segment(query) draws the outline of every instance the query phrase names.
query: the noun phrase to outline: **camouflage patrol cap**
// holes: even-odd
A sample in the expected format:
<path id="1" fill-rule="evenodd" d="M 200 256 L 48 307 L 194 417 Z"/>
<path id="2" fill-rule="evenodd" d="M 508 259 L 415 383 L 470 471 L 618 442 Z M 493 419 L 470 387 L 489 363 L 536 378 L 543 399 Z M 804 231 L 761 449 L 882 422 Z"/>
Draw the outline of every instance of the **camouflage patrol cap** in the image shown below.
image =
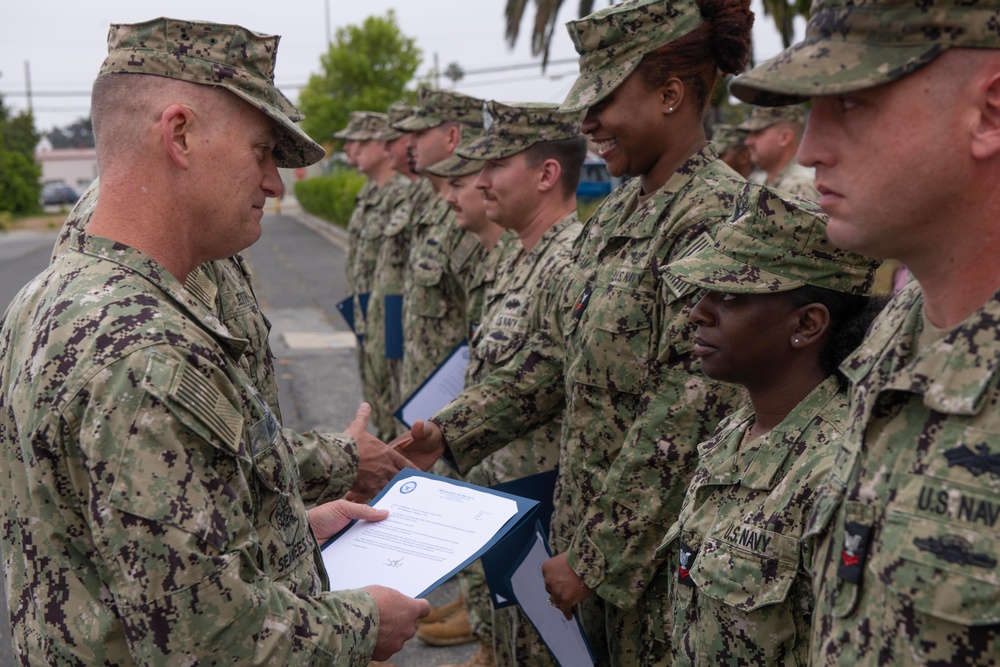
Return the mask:
<path id="1" fill-rule="evenodd" d="M 482 100 L 455 92 L 422 88 L 419 92 L 418 105 L 415 113 L 409 117 L 394 124 L 395 129 L 408 132 L 419 131 L 436 127 L 446 122 L 459 122 L 475 126 L 482 126 Z"/>
<path id="2" fill-rule="evenodd" d="M 738 130 L 749 132 L 762 130 L 778 123 L 787 123 L 796 124 L 801 126 L 805 124 L 806 112 L 802 105 L 793 105 L 789 106 L 769 107 L 760 106 L 754 108 L 749 117 L 738 126 Z"/>
<path id="3" fill-rule="evenodd" d="M 399 132 L 408 132 L 404 130 L 398 125 L 416 113 L 417 107 L 411 105 L 395 104 L 390 106 L 387 113 L 389 118 L 389 127 Z"/>
<path id="4" fill-rule="evenodd" d="M 872 293 L 878 261 L 836 247 L 826 238 L 827 217 L 815 203 L 757 184 L 747 183 L 737 195 L 734 214 L 718 231 L 715 242 L 664 267 L 668 273 L 684 281 L 712 291 L 730 293 L 765 293 L 789 291 L 807 285 L 853 294 L 866 295 Z"/>
<path id="5" fill-rule="evenodd" d="M 335 138 L 349 141 L 356 140 L 353 135 L 356 134 L 360 126 L 361 118 L 364 112 L 356 111 L 354 112 L 350 112 L 347 125 L 342 129 L 336 132 L 331 135 Z"/>
<path id="6" fill-rule="evenodd" d="M 536 103 L 513 105 L 490 101 L 483 105 L 483 133 L 479 139 L 463 147 L 458 147 L 455 153 L 466 158 L 480 160 L 498 160 L 517 154 L 538 143 L 563 140 L 581 136 L 580 128 L 582 117 L 582 112 L 566 113 L 561 111 L 559 105 Z"/>
<path id="7" fill-rule="evenodd" d="M 712 145 L 717 154 L 721 156 L 729 150 L 742 145 L 747 135 L 745 131 L 741 130 L 738 126 L 725 124 L 715 124 L 712 129 Z"/>
<path id="8" fill-rule="evenodd" d="M 700 10 L 693 0 L 632 0 L 597 11 L 585 18 L 567 23 L 567 28 L 580 58 L 579 64 L 580 74 L 561 106 L 564 112 L 581 111 L 597 104 L 621 85 L 638 66 L 644 56 L 690 32 L 703 22 Z"/>
<path id="9" fill-rule="evenodd" d="M 465 176 L 479 172 L 485 164 L 485 160 L 470 159 L 459 154 L 461 150 L 479 139 L 483 133 L 482 129 L 471 129 L 463 133 L 462 140 L 456 148 L 455 152 L 449 157 L 427 168 L 426 171 L 435 176 L 446 178 Z"/>
<path id="10" fill-rule="evenodd" d="M 396 140 L 404 136 L 403 132 L 393 127 L 393 112 L 396 107 L 401 105 L 391 105 L 386 113 L 386 125 L 381 134 L 381 140 L 387 142 Z"/>
<path id="11" fill-rule="evenodd" d="M 325 156 L 325 150 L 295 125 L 303 115 L 274 85 L 274 70 L 279 36 L 262 35 L 236 25 L 188 21 L 161 17 L 149 21 L 133 24 L 111 24 L 108 38 L 108 55 L 99 70 L 98 77 L 123 73 L 153 75 L 224 88 L 260 110 L 275 122 L 280 132 L 280 137 L 274 151 L 275 162 L 280 167 L 302 167 L 315 163 Z"/>
<path id="12" fill-rule="evenodd" d="M 950 47 L 1000 49 L 997 26 L 1000 15 L 1000 1 L 936 0 L 815 0 L 804 40 L 790 47 L 772 59 L 733 80 L 729 88 L 735 96 L 750 103 L 769 106 L 793 104 L 813 96 L 840 94 L 867 89 L 894 81 L 924 66 Z"/>
<path id="13" fill-rule="evenodd" d="M 348 127 L 334 135 L 335 137 L 355 141 L 366 141 L 373 140 L 384 141 L 383 137 L 388 127 L 388 118 L 386 114 L 369 111 L 351 112 Z"/>

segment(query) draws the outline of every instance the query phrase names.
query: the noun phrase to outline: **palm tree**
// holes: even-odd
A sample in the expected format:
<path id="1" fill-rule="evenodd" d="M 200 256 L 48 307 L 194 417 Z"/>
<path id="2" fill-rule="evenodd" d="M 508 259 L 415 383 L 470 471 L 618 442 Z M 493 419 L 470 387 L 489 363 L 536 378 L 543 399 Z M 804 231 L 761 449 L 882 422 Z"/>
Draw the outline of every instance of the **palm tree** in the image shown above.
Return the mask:
<path id="1" fill-rule="evenodd" d="M 783 47 L 787 49 L 791 45 L 794 38 L 793 21 L 796 16 L 809 17 L 811 0 L 762 0 L 763 11 L 765 16 L 771 16 L 782 39 Z"/>
<path id="2" fill-rule="evenodd" d="M 534 23 L 531 35 L 531 51 L 534 56 L 542 55 L 542 70 L 544 71 L 548 63 L 550 46 L 558 15 L 562 5 L 562 0 L 535 0 L 536 10 Z M 811 0 L 762 0 L 764 15 L 772 17 L 781 37 L 784 48 L 789 48 L 794 38 L 793 19 L 797 16 L 809 17 Z M 505 10 L 506 23 L 505 36 L 511 49 L 516 44 L 527 5 L 529 0 L 507 0 Z M 594 0 L 579 0 L 578 16 L 583 17 L 593 12 Z M 609 5 L 615 0 L 609 0 Z"/>
<path id="3" fill-rule="evenodd" d="M 550 47 L 558 16 L 563 0 L 535 0 L 536 10 L 534 23 L 531 35 L 531 51 L 533 56 L 542 55 L 542 70 L 544 71 L 548 63 Z M 506 21 L 505 38 L 512 49 L 517 41 L 528 0 L 507 0 L 505 11 Z M 583 17 L 593 12 L 594 0 L 579 0 L 578 11 L 578 16 Z"/>

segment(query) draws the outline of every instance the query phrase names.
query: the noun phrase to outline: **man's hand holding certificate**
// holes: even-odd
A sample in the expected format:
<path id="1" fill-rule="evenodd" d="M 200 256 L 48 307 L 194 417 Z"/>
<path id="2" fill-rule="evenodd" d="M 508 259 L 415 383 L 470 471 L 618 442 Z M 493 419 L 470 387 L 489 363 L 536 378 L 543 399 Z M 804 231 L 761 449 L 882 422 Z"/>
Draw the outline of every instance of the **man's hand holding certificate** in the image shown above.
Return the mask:
<path id="1" fill-rule="evenodd" d="M 390 513 L 383 521 L 355 523 L 323 546 L 323 556 L 332 590 L 352 589 L 378 583 L 414 597 L 421 597 L 480 556 L 503 537 L 506 532 L 533 512 L 538 502 L 411 470 L 403 470 L 370 505 L 386 510 Z"/>

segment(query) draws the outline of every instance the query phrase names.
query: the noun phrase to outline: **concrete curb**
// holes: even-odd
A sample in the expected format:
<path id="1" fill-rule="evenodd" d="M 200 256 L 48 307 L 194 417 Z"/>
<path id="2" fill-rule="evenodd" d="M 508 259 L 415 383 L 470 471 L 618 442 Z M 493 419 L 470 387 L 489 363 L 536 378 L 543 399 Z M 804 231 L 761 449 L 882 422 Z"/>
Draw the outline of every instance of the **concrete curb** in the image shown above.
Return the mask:
<path id="1" fill-rule="evenodd" d="M 282 207 L 282 214 L 294 219 L 304 226 L 310 229 L 345 251 L 348 249 L 348 235 L 347 231 L 332 223 L 310 214 L 302 209 L 300 204 L 296 202 L 286 202 Z"/>

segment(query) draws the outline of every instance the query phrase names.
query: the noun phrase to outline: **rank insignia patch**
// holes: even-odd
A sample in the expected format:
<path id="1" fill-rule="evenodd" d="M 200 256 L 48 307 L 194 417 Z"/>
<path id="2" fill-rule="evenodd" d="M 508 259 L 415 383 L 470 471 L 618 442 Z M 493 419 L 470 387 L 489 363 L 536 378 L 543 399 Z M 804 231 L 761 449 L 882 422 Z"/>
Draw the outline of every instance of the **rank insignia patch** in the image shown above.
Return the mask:
<path id="1" fill-rule="evenodd" d="M 681 542 L 679 549 L 679 558 L 678 581 L 683 586 L 694 587 L 695 585 L 690 576 L 690 571 L 698 550 L 693 549 L 685 543 Z"/>
<path id="2" fill-rule="evenodd" d="M 839 577 L 855 585 L 860 583 L 869 546 L 872 527 L 854 522 L 848 522 L 845 526 L 844 544 L 837 573 Z"/>

